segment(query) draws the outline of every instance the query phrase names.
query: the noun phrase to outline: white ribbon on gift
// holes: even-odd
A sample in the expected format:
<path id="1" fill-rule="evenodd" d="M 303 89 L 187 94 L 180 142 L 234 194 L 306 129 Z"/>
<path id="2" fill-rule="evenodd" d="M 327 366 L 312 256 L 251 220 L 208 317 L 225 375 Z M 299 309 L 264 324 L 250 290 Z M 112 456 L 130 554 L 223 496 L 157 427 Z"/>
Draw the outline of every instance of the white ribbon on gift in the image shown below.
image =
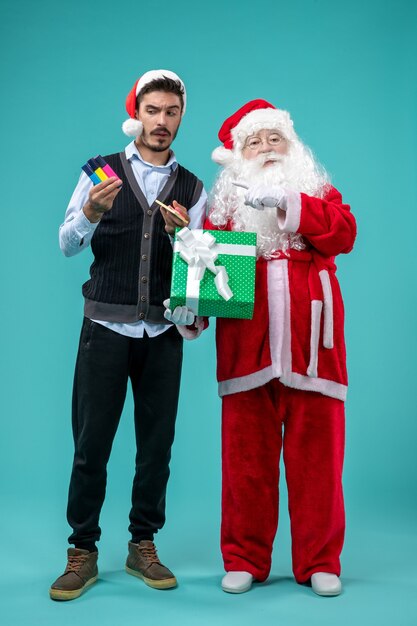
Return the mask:
<path id="1" fill-rule="evenodd" d="M 215 262 L 220 254 L 229 254 L 245 256 L 254 256 L 256 252 L 256 246 L 235 244 L 219 244 L 213 235 L 200 229 L 191 230 L 185 227 L 176 233 L 176 240 L 174 244 L 174 253 L 179 252 L 180 256 L 189 266 L 187 277 L 186 294 L 186 305 L 197 316 L 201 281 L 207 269 L 216 275 L 214 280 L 217 291 L 226 302 L 234 295 L 228 284 L 229 278 L 226 268 L 222 266 L 216 266 Z"/>

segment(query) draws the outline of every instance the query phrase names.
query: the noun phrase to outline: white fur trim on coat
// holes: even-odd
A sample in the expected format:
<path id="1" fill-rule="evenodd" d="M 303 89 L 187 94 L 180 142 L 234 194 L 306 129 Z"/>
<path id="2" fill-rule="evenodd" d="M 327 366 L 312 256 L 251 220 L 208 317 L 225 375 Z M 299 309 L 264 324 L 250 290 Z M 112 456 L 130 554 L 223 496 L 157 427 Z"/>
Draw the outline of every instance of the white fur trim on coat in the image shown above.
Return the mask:
<path id="1" fill-rule="evenodd" d="M 301 197 L 300 193 L 292 191 L 287 191 L 285 197 L 281 203 L 282 208 L 277 208 L 278 225 L 281 230 L 286 233 L 297 233 L 300 225 L 301 215 Z"/>
<path id="2" fill-rule="evenodd" d="M 324 311 L 323 344 L 325 348 L 332 349 L 334 344 L 333 335 L 333 301 L 332 292 L 329 274 L 328 270 L 322 270 L 318 273 L 321 281 L 324 299 Z"/>
<path id="3" fill-rule="evenodd" d="M 317 378 L 318 356 L 318 352 L 320 333 L 320 326 L 323 303 L 318 300 L 312 300 L 311 305 L 311 323 L 310 346 L 310 362 L 307 371 L 307 376 Z"/>
<path id="4" fill-rule="evenodd" d="M 328 379 L 308 377 L 294 372 L 286 372 L 279 378 L 280 382 L 286 386 L 296 389 L 315 392 L 337 399 L 345 402 L 347 394 L 347 386 L 337 382 Z M 224 381 L 218 383 L 218 392 L 220 397 L 256 388 L 261 386 L 267 383 L 274 378 L 273 369 L 271 365 L 261 370 L 249 375 Z"/>
<path id="5" fill-rule="evenodd" d="M 318 378 L 313 378 L 293 372 L 282 375 L 284 376 L 280 379 L 283 384 L 289 387 L 301 390 L 317 392 L 330 397 L 343 401 L 345 401 L 347 396 L 347 386 L 337 382 L 328 379 Z"/>

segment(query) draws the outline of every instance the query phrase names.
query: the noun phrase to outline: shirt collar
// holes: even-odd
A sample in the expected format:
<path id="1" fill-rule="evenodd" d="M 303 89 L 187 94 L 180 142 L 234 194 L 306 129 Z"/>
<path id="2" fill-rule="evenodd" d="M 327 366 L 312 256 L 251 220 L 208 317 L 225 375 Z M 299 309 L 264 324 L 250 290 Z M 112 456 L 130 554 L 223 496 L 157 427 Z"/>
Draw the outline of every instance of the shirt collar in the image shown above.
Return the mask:
<path id="1" fill-rule="evenodd" d="M 125 149 L 125 153 L 127 160 L 131 161 L 133 159 L 139 159 L 144 165 L 152 168 L 159 169 L 170 168 L 173 172 L 178 167 L 178 163 L 175 156 L 174 152 L 170 149 L 170 154 L 168 162 L 164 165 L 159 166 L 145 161 L 140 154 L 136 146 L 135 141 L 132 141 Z"/>

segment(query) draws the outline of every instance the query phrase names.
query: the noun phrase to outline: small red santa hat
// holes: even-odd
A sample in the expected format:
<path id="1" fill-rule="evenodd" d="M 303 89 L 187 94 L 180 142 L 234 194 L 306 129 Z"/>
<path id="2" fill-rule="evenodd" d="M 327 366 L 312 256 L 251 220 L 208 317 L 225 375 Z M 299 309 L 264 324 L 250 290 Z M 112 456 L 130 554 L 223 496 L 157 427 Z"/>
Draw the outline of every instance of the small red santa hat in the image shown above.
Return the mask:
<path id="1" fill-rule="evenodd" d="M 126 110 L 130 117 L 123 123 L 122 128 L 123 132 L 128 136 L 136 137 L 142 134 L 143 127 L 142 122 L 135 118 L 137 102 L 137 96 L 142 89 L 149 83 L 155 80 L 163 78 L 168 78 L 179 82 L 183 91 L 183 104 L 182 115 L 184 115 L 186 108 L 186 92 L 184 84 L 177 74 L 169 70 L 158 69 L 160 70 L 151 70 L 142 75 L 136 82 L 126 98 Z"/>
<path id="2" fill-rule="evenodd" d="M 216 148 L 212 154 L 212 159 L 217 163 L 221 165 L 226 165 L 232 161 L 236 153 L 242 150 L 247 137 L 263 129 L 275 129 L 284 135 L 286 139 L 290 141 L 296 137 L 293 127 L 293 123 L 288 112 L 283 110 L 278 109 L 273 105 L 262 99 L 255 99 L 245 104 L 233 114 L 225 120 L 218 134 L 218 136 L 223 145 Z"/>

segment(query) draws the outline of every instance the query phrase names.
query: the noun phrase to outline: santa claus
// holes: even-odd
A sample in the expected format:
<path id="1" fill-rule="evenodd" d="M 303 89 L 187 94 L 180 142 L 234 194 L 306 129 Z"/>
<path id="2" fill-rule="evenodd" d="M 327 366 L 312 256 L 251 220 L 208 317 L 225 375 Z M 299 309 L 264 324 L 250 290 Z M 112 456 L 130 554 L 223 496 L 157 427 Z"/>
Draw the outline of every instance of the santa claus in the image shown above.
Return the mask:
<path id="1" fill-rule="evenodd" d="M 342 471 L 344 451 L 344 405 L 347 387 L 343 304 L 334 261 L 336 254 L 351 252 L 357 229 L 353 215 L 339 192 L 331 185 L 329 176 L 296 134 L 289 114 L 262 100 L 253 100 L 242 107 L 225 121 L 218 134 L 223 145 L 214 150 L 213 159 L 223 166 L 212 189 L 211 210 L 204 228 L 257 232 L 257 255 L 254 315 L 252 319 L 218 319 L 216 330 L 219 391 L 222 401 L 222 512 L 221 545 L 226 573 L 222 582 L 223 591 L 234 593 L 248 591 L 254 581 L 265 581 L 270 571 L 272 549 L 278 521 L 279 458 L 283 449 L 291 526 L 293 571 L 297 583 L 311 583 L 312 589 L 320 595 L 337 595 L 341 592 L 340 557 L 344 538 L 345 522 L 342 485 Z M 192 316 L 185 308 L 167 312 L 167 317 L 180 324 L 190 324 Z M 199 336 L 202 327 L 201 320 L 195 319 L 195 326 L 182 327 L 182 333 L 189 338 Z"/>

